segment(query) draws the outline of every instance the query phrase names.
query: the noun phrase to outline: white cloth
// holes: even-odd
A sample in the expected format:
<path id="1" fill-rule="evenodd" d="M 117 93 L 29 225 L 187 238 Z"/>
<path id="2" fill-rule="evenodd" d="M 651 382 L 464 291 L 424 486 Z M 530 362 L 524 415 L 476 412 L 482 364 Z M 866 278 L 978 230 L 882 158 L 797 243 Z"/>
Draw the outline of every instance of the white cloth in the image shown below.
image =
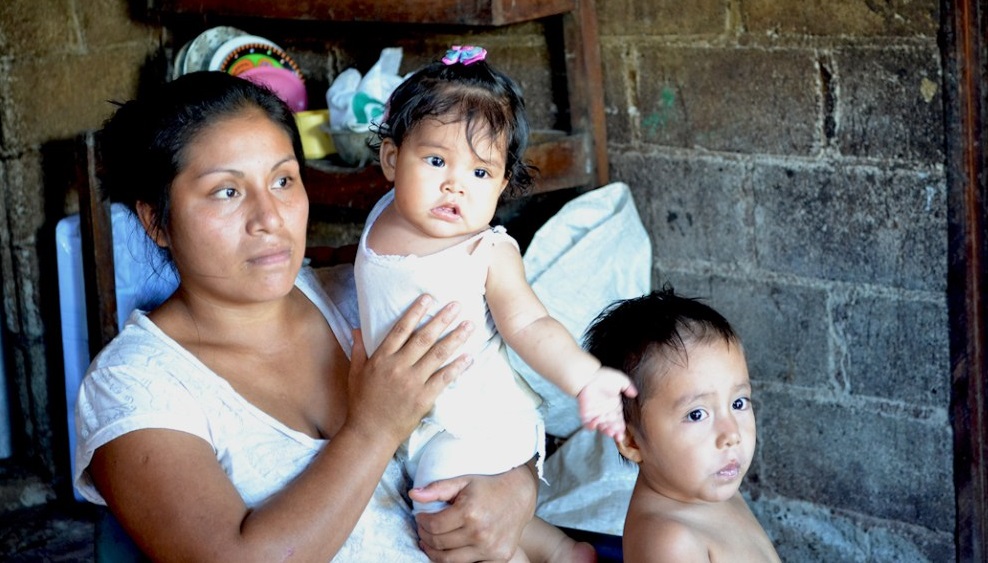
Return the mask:
<path id="1" fill-rule="evenodd" d="M 508 363 L 505 346 L 495 326 L 485 299 L 485 285 L 493 247 L 499 244 L 517 244 L 502 228 L 490 229 L 448 249 L 425 256 L 379 255 L 367 246 L 368 233 L 381 213 L 393 200 L 393 189 L 379 201 L 369 215 L 359 244 L 354 268 L 363 338 L 369 355 L 376 349 L 396 321 L 421 294 L 428 293 L 435 298 L 436 304 L 430 315 L 449 302 L 456 301 L 461 305 L 460 319 L 472 321 L 476 329 L 461 350 L 474 356 L 474 364 L 441 394 L 434 407 L 406 443 L 409 473 L 414 475 L 427 443 L 442 431 L 457 437 L 481 443 L 488 455 L 459 454 L 446 471 L 436 467 L 429 468 L 430 479 L 447 478 L 465 474 L 498 474 L 522 464 L 543 451 L 544 434 L 538 407 L 542 401 L 515 372 Z M 417 478 L 416 486 L 428 484 Z"/>
<path id="2" fill-rule="evenodd" d="M 85 499 L 98 504 L 106 504 L 86 472 L 95 449 L 130 431 L 152 428 L 176 430 L 193 434 L 211 445 L 219 462 L 248 506 L 257 506 L 301 472 L 326 443 L 285 426 L 244 399 L 229 384 L 165 334 L 140 311 L 133 312 L 120 334 L 96 357 L 80 388 L 76 414 L 78 438 L 74 484 Z M 400 465 L 393 460 L 387 467 L 366 509 L 334 561 L 427 561 L 419 547 L 412 514 L 403 494 L 407 487 Z M 313 272 L 305 267 L 295 283 L 320 310 L 347 354 L 351 352 L 352 328 L 327 292 L 347 292 L 348 287 L 321 287 Z"/>
<path id="3" fill-rule="evenodd" d="M 550 312 L 579 340 L 588 326 L 604 308 L 617 300 L 640 296 L 651 290 L 652 251 L 649 237 L 640 220 L 629 187 L 621 182 L 594 189 L 570 201 L 538 230 L 523 258 L 529 283 Z M 546 485 L 540 489 L 537 514 L 552 524 L 617 535 L 622 534 L 624 519 L 637 471 L 634 466 L 621 462 L 613 442 L 600 434 L 581 429 L 576 402 L 532 370 L 517 355 L 509 351 L 512 364 L 546 401 L 546 429 L 548 433 L 569 439 L 545 463 Z"/>

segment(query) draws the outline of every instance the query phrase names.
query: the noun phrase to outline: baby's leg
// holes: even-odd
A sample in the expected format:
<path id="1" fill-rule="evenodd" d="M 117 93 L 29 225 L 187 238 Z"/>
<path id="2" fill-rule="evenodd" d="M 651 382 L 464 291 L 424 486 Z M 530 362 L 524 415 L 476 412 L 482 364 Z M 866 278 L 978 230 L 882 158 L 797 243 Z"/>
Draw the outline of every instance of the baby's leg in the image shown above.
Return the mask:
<path id="1" fill-rule="evenodd" d="M 436 481 L 467 475 L 494 475 L 502 473 L 527 462 L 540 450 L 541 431 L 537 421 L 529 421 L 520 417 L 511 421 L 499 421 L 494 432 L 468 432 L 464 435 L 458 436 L 448 431 L 441 431 L 430 437 L 428 441 L 414 449 L 406 466 L 413 479 L 413 486 L 419 488 L 424 487 Z M 447 503 L 437 502 L 424 506 L 416 503 L 413 507 L 415 513 L 440 511 L 446 507 Z"/>
<path id="2" fill-rule="evenodd" d="M 568 536 L 558 528 L 537 517 L 531 520 L 524 529 L 520 543 L 521 548 L 533 563 L 592 563 L 597 560 L 596 553 L 590 544 L 583 542 L 577 542 Z"/>
<path id="3" fill-rule="evenodd" d="M 491 467 L 503 462 L 497 458 L 491 459 L 491 448 L 482 441 L 457 438 L 448 432 L 441 432 L 431 439 L 423 448 L 416 467 L 413 485 L 417 487 L 423 487 L 435 481 L 470 474 L 495 474 Z M 432 513 L 440 511 L 447 507 L 448 503 L 438 501 L 424 504 L 413 500 L 413 512 L 417 514 L 421 512 Z M 531 563 L 524 551 L 519 547 L 507 563 Z"/>
<path id="4" fill-rule="evenodd" d="M 492 442 L 477 439 L 456 437 L 448 432 L 440 432 L 424 445 L 414 470 L 413 487 L 424 487 L 433 482 L 465 475 L 491 475 L 505 472 L 518 464 L 511 463 L 502 450 L 492 446 Z M 449 504 L 440 501 L 429 503 L 412 502 L 415 514 L 422 512 L 431 513 L 443 510 Z"/>

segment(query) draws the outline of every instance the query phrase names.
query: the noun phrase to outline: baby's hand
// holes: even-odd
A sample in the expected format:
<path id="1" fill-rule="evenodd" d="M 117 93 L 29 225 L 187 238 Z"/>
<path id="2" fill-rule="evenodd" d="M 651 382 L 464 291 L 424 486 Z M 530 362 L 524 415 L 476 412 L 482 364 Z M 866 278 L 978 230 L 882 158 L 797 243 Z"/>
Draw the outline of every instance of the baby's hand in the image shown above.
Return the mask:
<path id="1" fill-rule="evenodd" d="M 622 404 L 622 395 L 633 397 L 637 395 L 637 391 L 628 377 L 623 373 L 617 370 L 601 366 L 577 396 L 582 423 L 585 428 L 598 431 L 614 439 L 620 440 L 624 437 L 625 427 Z"/>

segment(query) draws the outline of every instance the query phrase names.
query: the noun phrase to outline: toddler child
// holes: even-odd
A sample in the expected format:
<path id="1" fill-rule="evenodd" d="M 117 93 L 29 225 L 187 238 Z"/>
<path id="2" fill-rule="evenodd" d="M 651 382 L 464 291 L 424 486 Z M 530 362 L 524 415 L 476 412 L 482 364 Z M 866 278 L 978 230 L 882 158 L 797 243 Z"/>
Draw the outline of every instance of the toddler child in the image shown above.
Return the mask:
<path id="1" fill-rule="evenodd" d="M 627 514 L 623 535 L 623 559 L 631 563 L 670 561 L 780 561 L 772 544 L 738 490 L 753 457 L 756 441 L 756 426 L 751 400 L 752 392 L 741 341 L 725 318 L 704 303 L 677 295 L 670 288 L 616 303 L 604 311 L 587 329 L 585 347 L 605 364 L 628 373 L 639 392 L 637 397 L 624 399 L 624 411 L 628 426 L 624 437 L 618 440 L 618 450 L 627 459 L 637 464 L 639 471 Z"/>
<path id="2" fill-rule="evenodd" d="M 523 193 L 533 182 L 532 168 L 522 160 L 530 131 L 519 86 L 486 62 L 485 49 L 467 46 L 452 48 L 443 59 L 416 71 L 394 91 L 378 129 L 380 166 L 393 188 L 371 211 L 358 246 L 355 269 L 362 335 L 368 355 L 375 350 L 397 318 L 419 294 L 429 293 L 437 306 L 457 301 L 462 318 L 474 324 L 474 332 L 463 350 L 473 358 L 473 365 L 445 390 L 400 453 L 417 489 L 439 480 L 467 474 L 498 474 L 543 454 L 544 432 L 538 409 L 541 400 L 509 365 L 504 345 L 509 345 L 534 369 L 578 400 L 583 425 L 618 439 L 625 431 L 620 397 L 636 393 L 626 375 L 606 367 L 580 347 L 561 323 L 553 319 L 528 285 L 517 243 L 500 227 L 489 226 L 502 192 Z M 535 537 L 544 546 L 547 533 L 556 541 L 558 530 L 536 519 L 524 533 L 523 544 Z M 445 503 L 415 504 L 416 511 L 434 512 L 445 507 Z"/>

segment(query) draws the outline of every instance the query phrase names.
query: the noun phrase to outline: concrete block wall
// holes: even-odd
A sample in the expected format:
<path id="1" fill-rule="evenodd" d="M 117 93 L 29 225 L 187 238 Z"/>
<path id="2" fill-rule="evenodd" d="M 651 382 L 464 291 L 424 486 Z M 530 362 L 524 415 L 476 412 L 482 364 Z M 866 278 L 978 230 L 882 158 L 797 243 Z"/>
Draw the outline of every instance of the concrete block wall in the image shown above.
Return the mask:
<path id="1" fill-rule="evenodd" d="M 46 502 L 68 491 L 68 473 L 59 323 L 54 238 L 55 222 L 78 209 L 76 196 L 65 191 L 72 164 L 70 144 L 81 132 L 98 127 L 114 108 L 106 100 L 126 100 L 135 94 L 143 62 L 159 46 L 161 31 L 134 21 L 126 0 L 6 0 L 0 3 L 0 274 L 2 278 L 2 314 L 14 462 L 25 472 L 16 471 L 18 478 L 0 481 L 1 510 Z"/>
<path id="2" fill-rule="evenodd" d="M 735 323 L 745 341 L 755 390 L 760 446 L 745 489 L 784 561 L 953 561 L 954 508 L 946 291 L 947 226 L 937 2 L 928 0 L 877 3 L 860 0 L 817 2 L 752 0 L 683 2 L 631 0 L 599 3 L 612 179 L 629 183 L 654 245 L 654 286 L 670 283 L 684 293 L 705 297 Z"/>
<path id="3" fill-rule="evenodd" d="M 611 178 L 629 183 L 652 239 L 655 287 L 669 282 L 685 293 L 706 297 L 732 320 L 744 337 L 754 383 L 761 441 L 745 490 L 785 561 L 945 561 L 955 559 L 946 296 L 947 239 L 940 57 L 936 40 L 939 17 L 936 0 L 832 0 L 824 3 L 795 0 L 598 0 Z M 60 404 L 50 393 L 61 374 L 60 351 L 50 301 L 53 256 L 44 245 L 58 219 L 74 209 L 73 194 L 58 189 L 59 143 L 101 123 L 110 110 L 103 100 L 132 96 L 146 58 L 157 50 L 164 30 L 128 13 L 128 0 L 9 0 L 0 5 L 0 259 L 5 335 L 15 379 L 12 407 L 26 422 L 15 437 L 18 450 L 56 484 L 66 473 L 50 446 L 59 444 Z M 486 45 L 525 89 L 536 126 L 551 126 L 557 117 L 542 25 L 526 24 L 497 30 L 386 32 L 405 52 L 405 68 L 412 68 L 458 38 Z M 239 21 L 237 26 L 277 41 L 297 56 L 310 80 L 310 100 L 316 101 L 334 76 L 351 65 L 367 70 L 380 53 L 379 36 L 360 26 Z M 332 230 L 331 237 L 354 237 L 354 228 Z"/>

